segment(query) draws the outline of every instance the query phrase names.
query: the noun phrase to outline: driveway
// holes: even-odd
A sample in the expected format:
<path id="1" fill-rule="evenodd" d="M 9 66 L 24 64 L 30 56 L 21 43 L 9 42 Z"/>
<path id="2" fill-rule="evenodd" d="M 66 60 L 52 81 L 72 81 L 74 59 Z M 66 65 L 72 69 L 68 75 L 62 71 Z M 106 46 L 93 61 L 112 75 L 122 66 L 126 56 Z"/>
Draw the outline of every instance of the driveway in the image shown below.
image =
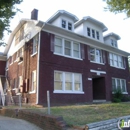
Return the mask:
<path id="1" fill-rule="evenodd" d="M 23 120 L 19 119 L 12 118 L 8 117 L 0 116 L 0 130 L 41 130 L 43 129 L 39 128 L 35 125 Z"/>

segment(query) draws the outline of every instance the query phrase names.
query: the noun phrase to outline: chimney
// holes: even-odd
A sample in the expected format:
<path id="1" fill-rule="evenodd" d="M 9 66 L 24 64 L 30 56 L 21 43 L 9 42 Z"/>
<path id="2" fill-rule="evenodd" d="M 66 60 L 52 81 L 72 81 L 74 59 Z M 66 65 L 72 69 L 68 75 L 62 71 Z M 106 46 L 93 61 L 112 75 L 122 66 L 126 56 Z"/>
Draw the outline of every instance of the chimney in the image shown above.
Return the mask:
<path id="1" fill-rule="evenodd" d="M 38 20 L 38 10 L 37 9 L 33 9 L 31 13 L 31 19 L 34 20 Z"/>

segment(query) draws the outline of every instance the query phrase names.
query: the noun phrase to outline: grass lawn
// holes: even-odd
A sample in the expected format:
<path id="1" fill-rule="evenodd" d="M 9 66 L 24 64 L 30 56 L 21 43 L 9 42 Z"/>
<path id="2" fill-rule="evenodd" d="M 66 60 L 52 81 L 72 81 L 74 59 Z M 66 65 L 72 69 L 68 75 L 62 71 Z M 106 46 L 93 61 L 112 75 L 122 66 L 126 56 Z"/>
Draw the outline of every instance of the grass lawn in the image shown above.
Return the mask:
<path id="1" fill-rule="evenodd" d="M 54 115 L 59 116 L 63 116 L 63 117 L 66 122 L 68 126 L 73 126 L 71 125 L 79 126 L 84 125 L 90 123 L 99 121 L 109 119 L 123 116 L 130 115 L 130 103 L 111 103 L 109 104 L 88 105 L 77 105 L 69 106 L 55 107 L 51 107 L 51 114 Z M 47 108 L 38 110 L 39 111 L 43 113 L 47 113 Z M 37 112 L 37 109 L 35 109 L 36 110 Z"/>

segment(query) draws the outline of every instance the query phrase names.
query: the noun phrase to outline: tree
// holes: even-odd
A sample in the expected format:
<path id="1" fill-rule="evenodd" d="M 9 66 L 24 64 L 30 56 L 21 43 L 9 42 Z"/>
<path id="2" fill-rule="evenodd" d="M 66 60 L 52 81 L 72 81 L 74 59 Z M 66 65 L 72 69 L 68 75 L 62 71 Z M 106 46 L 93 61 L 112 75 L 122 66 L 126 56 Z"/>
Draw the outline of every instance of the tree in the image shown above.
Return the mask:
<path id="1" fill-rule="evenodd" d="M 4 31 L 7 31 L 9 33 L 11 32 L 10 27 L 10 20 L 15 16 L 18 11 L 21 11 L 14 5 L 19 4 L 24 0 L 0 0 L 0 46 L 5 44 L 3 40 L 4 35 Z"/>
<path id="2" fill-rule="evenodd" d="M 111 12 L 118 13 L 122 13 L 122 12 L 126 13 L 126 14 L 129 19 L 130 15 L 130 0 L 103 0 L 106 1 L 107 5 L 107 7 L 105 7 L 105 9 L 110 11 Z"/>

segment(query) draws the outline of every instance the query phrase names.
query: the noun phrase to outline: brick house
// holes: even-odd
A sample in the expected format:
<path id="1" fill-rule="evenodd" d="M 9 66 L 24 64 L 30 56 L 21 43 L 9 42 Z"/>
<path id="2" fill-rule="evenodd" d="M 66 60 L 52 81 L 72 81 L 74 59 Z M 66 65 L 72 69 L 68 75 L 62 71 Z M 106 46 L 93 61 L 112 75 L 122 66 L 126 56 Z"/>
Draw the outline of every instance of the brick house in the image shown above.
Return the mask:
<path id="1" fill-rule="evenodd" d="M 118 49 L 118 45 L 117 41 L 121 38 L 117 34 L 113 33 L 103 36 L 103 32 L 107 31 L 107 27 L 101 22 L 89 16 L 82 19 L 78 21 L 78 18 L 74 15 L 64 10 L 60 10 L 57 12 L 45 22 L 39 21 L 37 20 L 38 14 L 38 10 L 34 9 L 31 14 L 31 19 L 22 19 L 13 31 L 10 36 L 8 41 L 8 45 L 5 50 L 3 54 L 7 55 L 6 72 L 6 76 L 9 82 L 11 89 L 12 95 L 17 95 L 21 94 L 23 100 L 22 101 L 26 103 L 40 104 L 45 105 L 47 101 L 47 89 L 50 93 L 50 100 L 53 105 L 60 104 L 93 102 L 96 101 L 111 101 L 114 90 L 118 88 L 121 89 L 124 95 L 130 95 L 130 90 L 128 82 L 129 78 L 128 57 L 129 53 Z"/>

